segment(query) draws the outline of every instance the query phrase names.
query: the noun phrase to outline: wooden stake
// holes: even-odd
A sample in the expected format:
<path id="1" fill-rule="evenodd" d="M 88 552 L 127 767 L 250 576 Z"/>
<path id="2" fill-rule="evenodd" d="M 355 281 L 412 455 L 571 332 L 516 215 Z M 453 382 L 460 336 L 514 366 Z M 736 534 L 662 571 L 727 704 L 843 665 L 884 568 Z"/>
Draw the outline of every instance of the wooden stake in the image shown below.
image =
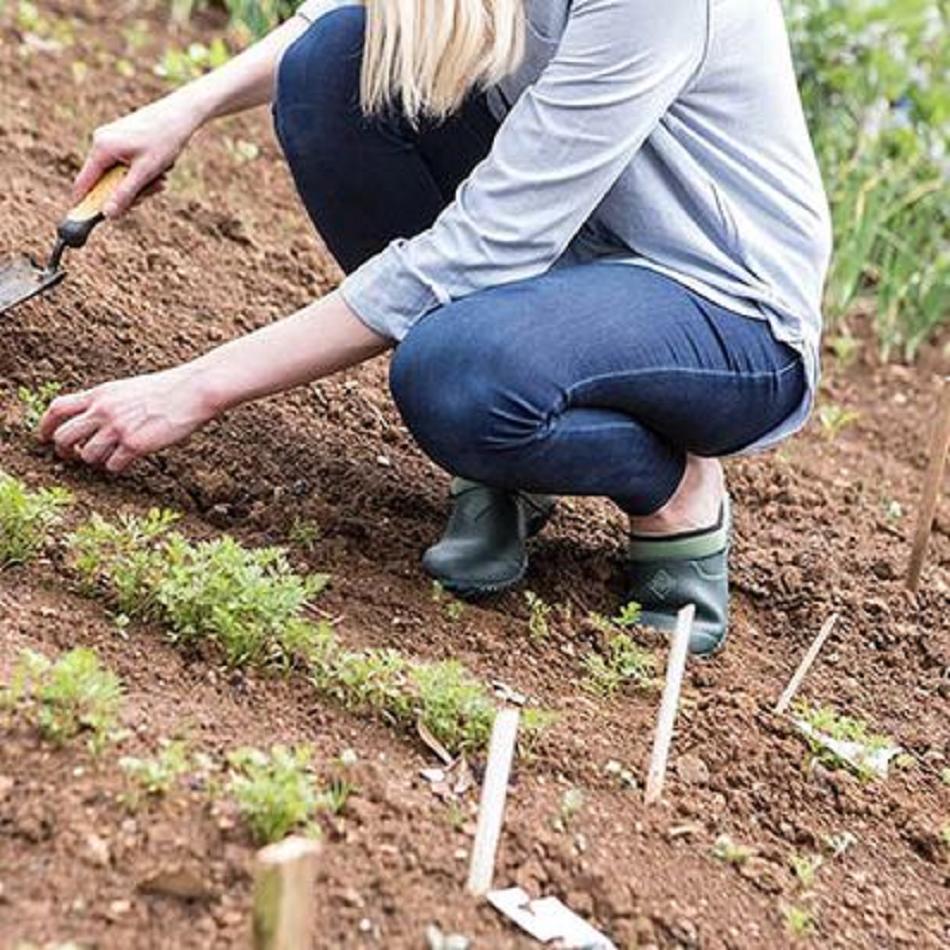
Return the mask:
<path id="1" fill-rule="evenodd" d="M 645 804 L 653 804 L 661 798 L 665 780 L 668 759 L 678 707 L 680 694 L 687 658 L 689 641 L 695 614 L 695 605 L 689 604 L 679 612 L 669 654 L 665 684 L 661 702 L 646 785 Z"/>
<path id="2" fill-rule="evenodd" d="M 791 702 L 825 642 L 832 631 L 838 619 L 838 615 L 834 613 L 828 617 L 809 647 L 799 665 L 782 694 L 774 709 L 775 714 L 783 714 Z"/>
<path id="3" fill-rule="evenodd" d="M 950 438 L 950 377 L 944 377 L 937 414 L 933 424 L 928 465 L 926 472 L 908 572 L 907 585 L 910 590 L 916 593 L 919 587 L 924 560 L 939 497 Z"/>
<path id="4" fill-rule="evenodd" d="M 501 832 L 511 766 L 515 748 L 520 713 L 519 709 L 502 709 L 496 716 L 492 732 L 469 874 L 466 890 L 471 894 L 480 898 L 491 890 L 497 850 Z"/>
<path id="5" fill-rule="evenodd" d="M 302 950 L 313 945 L 313 914 L 314 886 L 319 846 L 313 841 L 299 837 L 291 837 L 258 851 L 256 862 L 253 919 L 253 945 L 256 950 Z"/>

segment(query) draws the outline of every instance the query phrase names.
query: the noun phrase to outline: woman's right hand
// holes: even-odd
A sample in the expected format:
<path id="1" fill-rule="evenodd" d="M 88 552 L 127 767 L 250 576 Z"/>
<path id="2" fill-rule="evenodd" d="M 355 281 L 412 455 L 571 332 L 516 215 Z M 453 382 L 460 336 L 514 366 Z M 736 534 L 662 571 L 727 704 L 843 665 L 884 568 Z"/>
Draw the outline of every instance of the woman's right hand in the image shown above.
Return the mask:
<path id="1" fill-rule="evenodd" d="M 172 167 L 201 122 L 186 105 L 172 97 L 152 104 L 97 129 L 93 136 L 93 144 L 85 163 L 74 183 L 72 197 L 73 203 L 78 203 L 109 169 L 118 164 L 127 165 L 130 171 L 102 210 L 107 218 L 115 218 L 124 214 L 141 197 L 161 190 L 164 176 Z"/>

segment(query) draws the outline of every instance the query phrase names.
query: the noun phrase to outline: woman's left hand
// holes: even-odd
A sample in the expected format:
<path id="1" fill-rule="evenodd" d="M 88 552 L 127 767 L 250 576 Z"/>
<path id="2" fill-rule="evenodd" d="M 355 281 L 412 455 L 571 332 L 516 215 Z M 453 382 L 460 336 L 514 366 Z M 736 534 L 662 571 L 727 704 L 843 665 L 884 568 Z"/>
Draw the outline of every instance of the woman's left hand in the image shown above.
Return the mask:
<path id="1" fill-rule="evenodd" d="M 192 367 L 183 366 L 161 372 L 109 382 L 85 391 L 56 398 L 40 422 L 39 436 L 42 441 L 52 441 L 59 456 L 65 459 L 79 459 L 89 465 L 103 468 L 112 473 L 120 473 L 138 459 L 184 440 L 218 413 Z"/>

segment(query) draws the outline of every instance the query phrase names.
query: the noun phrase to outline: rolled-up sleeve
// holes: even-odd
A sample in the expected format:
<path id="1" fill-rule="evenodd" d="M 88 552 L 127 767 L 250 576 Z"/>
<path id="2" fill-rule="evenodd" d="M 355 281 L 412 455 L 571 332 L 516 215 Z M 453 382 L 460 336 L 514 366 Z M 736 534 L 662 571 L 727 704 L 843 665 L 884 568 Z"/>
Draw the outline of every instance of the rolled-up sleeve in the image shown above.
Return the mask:
<path id="1" fill-rule="evenodd" d="M 350 275 L 341 286 L 343 297 L 364 323 L 382 335 L 399 341 L 429 311 L 483 289 L 542 274 L 554 264 L 700 67 L 706 50 L 708 0 L 576 0 L 557 50 L 538 80 L 522 94 L 500 127 L 490 154 L 474 171 L 430 229 L 410 239 L 399 239 Z"/>

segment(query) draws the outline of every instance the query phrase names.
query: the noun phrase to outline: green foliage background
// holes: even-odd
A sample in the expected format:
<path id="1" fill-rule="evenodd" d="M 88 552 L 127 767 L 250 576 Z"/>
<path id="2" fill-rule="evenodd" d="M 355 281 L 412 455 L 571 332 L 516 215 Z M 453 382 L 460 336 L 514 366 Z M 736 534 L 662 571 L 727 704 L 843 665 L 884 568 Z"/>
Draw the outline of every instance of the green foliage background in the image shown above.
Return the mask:
<path id="1" fill-rule="evenodd" d="M 849 335 L 848 317 L 861 297 L 870 299 L 882 355 L 912 358 L 922 342 L 950 316 L 950 152 L 950 84 L 950 6 L 946 0 L 783 0 L 805 110 L 832 205 L 836 249 L 826 293 L 825 309 L 830 332 Z M 188 17 L 198 6 L 224 6 L 241 32 L 258 37 L 297 8 L 297 0 L 172 0 L 175 16 Z"/>

